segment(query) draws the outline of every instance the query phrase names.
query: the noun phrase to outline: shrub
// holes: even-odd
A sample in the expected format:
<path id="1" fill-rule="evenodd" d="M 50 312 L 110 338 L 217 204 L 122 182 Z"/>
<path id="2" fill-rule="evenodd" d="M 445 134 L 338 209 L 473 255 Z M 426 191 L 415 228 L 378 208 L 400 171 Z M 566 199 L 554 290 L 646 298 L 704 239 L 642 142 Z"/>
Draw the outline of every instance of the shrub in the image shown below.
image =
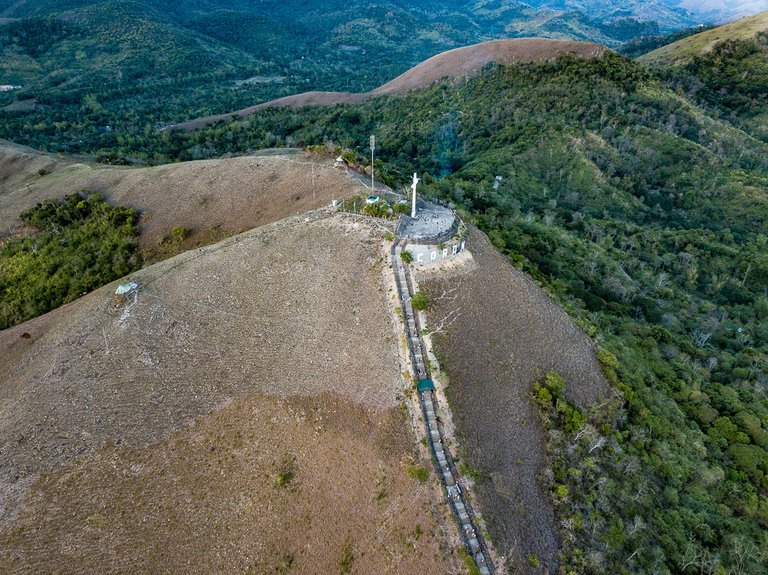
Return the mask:
<path id="1" fill-rule="evenodd" d="M 411 252 L 405 250 L 401 251 L 400 256 L 401 260 L 406 264 L 411 264 L 413 261 L 413 256 Z"/>
<path id="2" fill-rule="evenodd" d="M 177 240 L 183 240 L 189 236 L 190 230 L 182 226 L 177 226 L 173 228 L 171 233 L 173 238 Z"/>
<path id="3" fill-rule="evenodd" d="M 413 308 L 419 311 L 425 310 L 429 306 L 429 301 L 426 295 L 422 292 L 418 291 L 413 295 L 412 302 Z"/>
<path id="4" fill-rule="evenodd" d="M 461 463 L 459 466 L 459 472 L 477 483 L 482 477 L 480 470 L 466 463 Z"/>
<path id="5" fill-rule="evenodd" d="M 481 572 L 479 568 L 472 557 L 464 551 L 464 560 L 465 566 L 467 570 L 468 575 L 481 575 Z"/>
<path id="6" fill-rule="evenodd" d="M 546 376 L 544 384 L 547 389 L 551 392 L 554 397 L 560 397 L 563 395 L 565 388 L 565 384 L 563 379 L 558 373 L 554 372 L 549 372 Z"/>
<path id="7" fill-rule="evenodd" d="M 411 214 L 411 205 L 407 203 L 395 203 L 392 208 L 395 213 L 400 214 Z"/>
<path id="8" fill-rule="evenodd" d="M 429 470 L 421 466 L 413 465 L 408 467 L 408 473 L 409 477 L 417 480 L 422 483 L 427 483 L 429 476 Z"/>
<path id="9" fill-rule="evenodd" d="M 289 487 L 295 478 L 296 472 L 295 459 L 291 458 L 286 458 L 281 464 L 275 479 L 275 484 L 279 487 Z"/>
<path id="10" fill-rule="evenodd" d="M 534 387 L 535 399 L 541 406 L 545 407 L 550 405 L 553 401 L 553 397 L 550 391 L 546 387 L 542 385 L 536 384 Z"/>
<path id="11" fill-rule="evenodd" d="M 348 540 L 345 544 L 339 563 L 340 573 L 345 574 L 350 572 L 352 568 L 355 558 L 352 549 L 352 542 Z"/>
<path id="12" fill-rule="evenodd" d="M 374 217 L 385 218 L 389 216 L 389 206 L 384 202 L 379 201 L 372 204 L 366 204 L 363 210 L 365 214 Z"/>
<path id="13" fill-rule="evenodd" d="M 291 469 L 285 469 L 278 472 L 275 482 L 278 486 L 283 487 L 287 486 L 291 483 L 294 478 L 294 471 Z"/>

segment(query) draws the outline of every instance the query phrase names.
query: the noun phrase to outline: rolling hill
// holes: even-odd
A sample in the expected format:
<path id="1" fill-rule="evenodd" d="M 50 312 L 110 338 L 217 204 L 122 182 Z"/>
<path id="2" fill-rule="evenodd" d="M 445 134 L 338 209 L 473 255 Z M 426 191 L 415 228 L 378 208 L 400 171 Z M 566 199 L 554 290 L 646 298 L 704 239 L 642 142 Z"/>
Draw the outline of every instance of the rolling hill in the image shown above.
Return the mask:
<path id="1" fill-rule="evenodd" d="M 277 572 L 312 573 L 356 569 L 370 574 L 456 571 L 458 558 L 445 546 L 441 515 L 432 508 L 442 497 L 434 484 L 417 482 L 407 471 L 415 465 L 423 467 L 403 397 L 407 384 L 402 375 L 396 327 L 382 273 L 380 231 L 363 223 L 309 212 L 152 265 L 130 276 L 141 287 L 122 301 L 111 284 L 49 314 L 0 333 L 0 514 L 0 572 L 9 573 L 64 571 L 72 573 L 182 572 L 187 573 Z"/>
<path id="2" fill-rule="evenodd" d="M 648 64 L 660 64 L 673 65 L 687 63 L 695 57 L 710 52 L 717 43 L 729 40 L 749 40 L 755 38 L 759 32 L 768 31 L 768 10 L 752 16 L 743 18 L 736 21 L 683 39 L 655 50 L 638 58 L 642 62 Z"/>
<path id="3" fill-rule="evenodd" d="M 249 107 L 233 113 L 201 118 L 174 125 L 169 129 L 194 130 L 221 121 L 244 117 L 269 107 L 299 107 L 311 105 L 324 106 L 339 104 L 356 104 L 372 97 L 390 94 L 405 94 L 413 90 L 424 89 L 443 79 L 456 79 L 477 74 L 488 64 L 509 65 L 522 62 L 536 62 L 555 58 L 560 55 L 573 54 L 588 58 L 601 57 L 607 49 L 599 44 L 540 38 L 497 40 L 460 48 L 441 53 L 421 63 L 392 80 L 366 93 L 310 92 L 293 95 Z"/>
<path id="4" fill-rule="evenodd" d="M 18 231 L 22 225 L 18 214 L 46 199 L 60 197 L 83 190 L 99 193 L 110 202 L 134 208 L 141 213 L 140 245 L 150 259 L 164 237 L 169 237 L 173 228 L 180 226 L 189 231 L 184 243 L 173 247 L 177 251 L 202 243 L 207 243 L 302 212 L 330 204 L 332 199 L 342 199 L 365 190 L 358 181 L 335 169 L 327 158 L 308 158 L 301 154 L 283 152 L 279 155 L 262 155 L 184 163 L 148 168 L 111 167 L 59 158 L 5 142 L 0 148 L 0 233 L 4 236 Z"/>
<path id="5" fill-rule="evenodd" d="M 232 235 L 366 191 L 357 180 L 334 168 L 329 158 L 286 151 L 234 158 L 138 169 L 106 167 L 41 154 L 19 146 L 0 145 L 0 292 L 4 293 L 0 306 L 0 330 L 47 312 L 141 266 Z"/>

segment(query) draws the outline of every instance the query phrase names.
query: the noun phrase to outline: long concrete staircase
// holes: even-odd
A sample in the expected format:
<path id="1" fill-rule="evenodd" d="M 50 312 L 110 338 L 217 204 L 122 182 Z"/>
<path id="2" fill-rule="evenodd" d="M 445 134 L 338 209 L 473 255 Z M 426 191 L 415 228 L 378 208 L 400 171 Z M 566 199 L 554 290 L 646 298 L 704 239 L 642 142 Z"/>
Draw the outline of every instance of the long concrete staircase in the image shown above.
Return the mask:
<path id="1" fill-rule="evenodd" d="M 432 384 L 428 364 L 425 360 L 426 354 L 426 347 L 422 338 L 418 316 L 412 306 L 412 299 L 414 292 L 409 269 L 400 256 L 402 248 L 396 241 L 392 247 L 391 256 L 403 317 L 405 332 L 415 376 L 419 382 L 419 399 L 426 428 L 427 439 L 437 474 L 443 485 L 446 497 L 458 524 L 461 537 L 468 553 L 473 559 L 482 575 L 491 575 L 496 573 L 486 543 L 476 525 L 474 513 L 466 495 L 466 490 L 456 469 L 452 457 L 443 440 L 443 434 L 437 412 L 437 398 Z"/>

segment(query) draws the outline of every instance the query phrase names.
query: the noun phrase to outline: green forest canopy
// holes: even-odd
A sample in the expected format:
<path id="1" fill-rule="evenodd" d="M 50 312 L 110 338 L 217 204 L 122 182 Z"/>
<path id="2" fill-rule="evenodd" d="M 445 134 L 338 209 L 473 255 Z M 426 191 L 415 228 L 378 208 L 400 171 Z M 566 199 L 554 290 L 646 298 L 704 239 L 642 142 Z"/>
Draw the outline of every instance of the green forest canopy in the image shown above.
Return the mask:
<path id="1" fill-rule="evenodd" d="M 56 308 L 141 267 L 141 259 L 137 246 L 139 213 L 132 209 L 108 205 L 98 194 L 82 193 L 69 195 L 61 199 L 47 200 L 20 215 L 23 221 L 37 231 L 26 237 L 9 239 L 0 244 L 0 330 L 18 324 Z"/>

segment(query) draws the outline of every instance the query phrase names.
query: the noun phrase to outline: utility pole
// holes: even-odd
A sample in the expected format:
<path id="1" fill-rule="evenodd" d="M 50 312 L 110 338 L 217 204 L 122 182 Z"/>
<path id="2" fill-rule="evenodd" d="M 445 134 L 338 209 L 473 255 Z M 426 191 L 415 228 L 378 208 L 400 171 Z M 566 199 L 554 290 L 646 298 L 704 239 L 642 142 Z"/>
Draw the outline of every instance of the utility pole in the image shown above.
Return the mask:
<path id="1" fill-rule="evenodd" d="M 415 171 L 413 175 L 412 192 L 412 205 L 411 218 L 416 218 L 416 193 L 417 185 L 420 180 Z"/>
<path id="2" fill-rule="evenodd" d="M 371 135 L 370 138 L 371 160 L 371 190 L 375 192 L 374 173 L 374 161 L 375 139 L 375 135 Z"/>

